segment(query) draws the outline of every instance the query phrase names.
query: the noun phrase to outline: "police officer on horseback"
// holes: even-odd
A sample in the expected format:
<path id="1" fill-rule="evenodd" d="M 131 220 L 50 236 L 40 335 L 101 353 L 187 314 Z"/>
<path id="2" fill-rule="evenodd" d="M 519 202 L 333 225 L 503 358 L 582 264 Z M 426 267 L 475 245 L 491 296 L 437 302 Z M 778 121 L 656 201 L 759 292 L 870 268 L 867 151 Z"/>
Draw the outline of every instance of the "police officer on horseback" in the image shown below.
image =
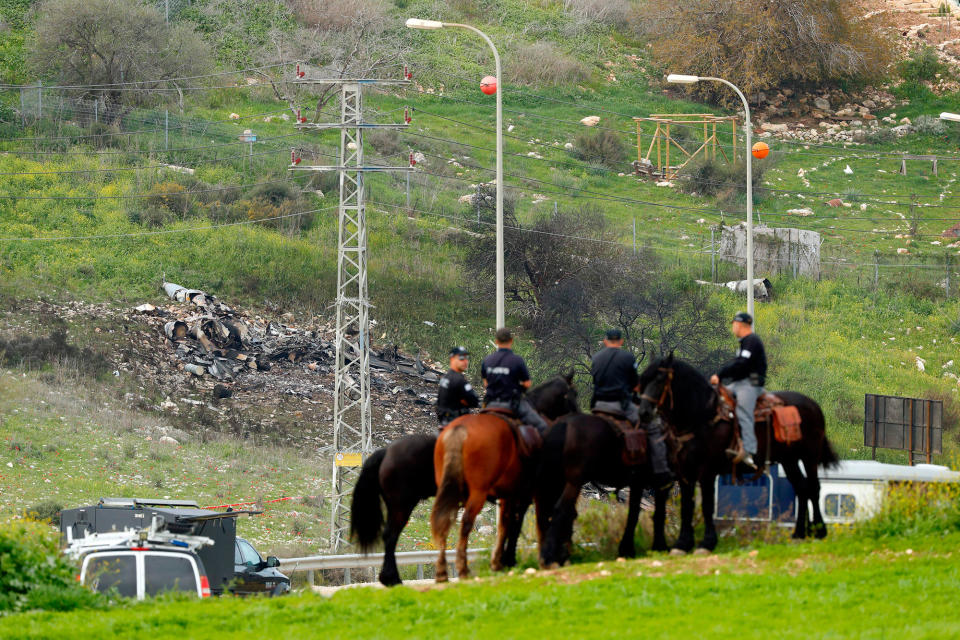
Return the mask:
<path id="1" fill-rule="evenodd" d="M 592 356 L 591 371 L 594 383 L 594 391 L 591 401 L 591 409 L 614 415 L 622 414 L 633 427 L 639 427 L 639 413 L 637 405 L 633 401 L 633 393 L 639 381 L 636 360 L 630 352 L 623 349 L 624 340 L 621 331 L 617 329 L 608 329 L 603 342 L 604 348 Z M 647 428 L 648 442 L 654 476 L 653 481 L 656 488 L 670 484 L 673 479 L 667 459 L 666 442 L 662 436 L 660 418 L 655 418 Z"/>
<path id="2" fill-rule="evenodd" d="M 463 374 L 467 370 L 469 363 L 469 352 L 464 346 L 457 346 L 450 350 L 449 370 L 441 377 L 438 383 L 437 414 L 439 425 L 441 429 L 456 418 L 469 413 L 471 408 L 479 407 L 480 399 Z"/>
<path id="3" fill-rule="evenodd" d="M 753 457 L 757 452 L 758 443 L 754 427 L 754 411 L 766 380 L 767 362 L 763 343 L 753 330 L 753 317 L 745 312 L 739 312 L 734 316 L 731 328 L 734 335 L 739 341 L 736 357 L 723 366 L 719 371 L 710 378 L 710 383 L 716 385 L 722 381 L 736 398 L 736 413 L 741 432 L 742 450 L 728 449 L 727 454 L 737 463 L 741 463 L 756 469 Z"/>
<path id="4" fill-rule="evenodd" d="M 549 426 L 522 395 L 531 385 L 529 372 L 523 359 L 512 351 L 513 337 L 508 328 L 499 328 L 495 335 L 496 351 L 485 358 L 482 363 L 481 374 L 486 391 L 483 405 L 487 408 L 509 409 L 525 424 L 535 427 L 542 435 Z"/>

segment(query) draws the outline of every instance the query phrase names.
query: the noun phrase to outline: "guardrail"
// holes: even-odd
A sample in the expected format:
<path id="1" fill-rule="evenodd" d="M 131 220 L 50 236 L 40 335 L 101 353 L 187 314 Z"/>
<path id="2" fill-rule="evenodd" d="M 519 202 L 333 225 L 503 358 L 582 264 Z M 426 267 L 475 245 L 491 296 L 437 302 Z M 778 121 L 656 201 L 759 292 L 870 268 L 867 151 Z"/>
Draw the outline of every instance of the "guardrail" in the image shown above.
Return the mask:
<path id="1" fill-rule="evenodd" d="M 344 569 L 344 584 L 351 584 L 351 569 L 378 568 L 382 565 L 384 553 L 372 553 L 368 555 L 356 554 L 322 555 L 294 558 L 280 559 L 280 565 L 285 573 L 292 573 L 306 570 L 308 583 L 314 585 L 314 572 L 318 570 Z M 417 565 L 417 579 L 423 579 L 423 569 L 425 565 L 431 565 L 435 563 L 438 551 L 434 550 L 399 552 L 395 554 L 397 566 Z M 483 554 L 488 553 L 490 549 L 467 549 L 467 559 L 472 561 Z M 455 578 L 456 572 L 452 562 L 449 567 L 451 574 Z M 448 550 L 448 554 L 455 555 L 456 550 Z"/>

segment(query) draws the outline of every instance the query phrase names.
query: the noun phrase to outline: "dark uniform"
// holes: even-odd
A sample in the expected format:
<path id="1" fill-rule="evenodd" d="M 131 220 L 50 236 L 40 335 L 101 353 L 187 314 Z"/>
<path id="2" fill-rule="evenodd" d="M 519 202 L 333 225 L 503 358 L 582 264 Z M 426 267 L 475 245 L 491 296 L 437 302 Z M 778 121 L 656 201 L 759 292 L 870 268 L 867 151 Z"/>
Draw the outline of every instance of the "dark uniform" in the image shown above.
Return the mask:
<path id="1" fill-rule="evenodd" d="M 717 374 L 723 384 L 728 387 L 737 400 L 736 412 L 740 427 L 744 450 L 752 456 L 757 453 L 758 444 L 754 427 L 754 412 L 758 397 L 762 394 L 767 372 L 767 362 L 763 343 L 755 333 L 750 333 L 739 340 L 739 344 L 735 358 L 723 366 Z M 752 318 L 746 313 L 736 315 L 735 320 L 752 324 Z"/>
<path id="2" fill-rule="evenodd" d="M 635 358 L 631 353 L 616 347 L 606 347 L 592 357 L 591 372 L 594 382 L 594 393 L 591 403 L 592 408 L 602 411 L 622 411 L 629 421 L 636 426 L 639 422 L 638 406 L 633 401 L 633 392 L 639 380 Z M 662 435 L 660 418 L 655 418 L 646 428 L 652 469 L 655 475 L 654 482 L 658 488 L 670 482 L 671 477 L 667 455 L 666 443 Z M 608 330 L 607 340 L 621 340 L 621 333 L 617 330 Z"/>
<path id="3" fill-rule="evenodd" d="M 638 382 L 638 375 L 634 356 L 627 351 L 616 347 L 606 347 L 592 357 L 591 370 L 594 383 L 594 392 L 590 407 L 606 410 L 616 408 L 625 414 L 631 423 L 636 424 L 639 418 L 637 406 L 632 402 L 632 393 Z"/>
<path id="4" fill-rule="evenodd" d="M 508 348 L 501 348 L 484 359 L 481 368 L 481 376 L 486 382 L 485 406 L 489 407 L 509 409 L 526 424 L 533 426 L 543 433 L 548 425 L 523 396 L 525 390 L 521 383 L 530 380 L 529 372 L 523 359 Z"/>
<path id="5" fill-rule="evenodd" d="M 471 408 L 479 407 L 480 399 L 464 375 L 451 369 L 442 376 L 438 382 L 437 413 L 439 425 L 444 426 L 459 416 L 469 413 Z"/>

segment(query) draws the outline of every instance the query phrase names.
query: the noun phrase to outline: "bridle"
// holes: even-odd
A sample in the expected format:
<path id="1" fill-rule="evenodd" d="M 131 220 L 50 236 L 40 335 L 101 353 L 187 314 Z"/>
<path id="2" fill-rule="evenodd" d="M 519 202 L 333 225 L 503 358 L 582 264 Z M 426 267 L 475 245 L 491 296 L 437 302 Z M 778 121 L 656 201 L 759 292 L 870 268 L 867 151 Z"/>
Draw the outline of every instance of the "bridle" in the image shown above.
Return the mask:
<path id="1" fill-rule="evenodd" d="M 672 381 L 674 374 L 673 368 L 663 367 L 659 367 L 657 371 L 666 373 L 666 380 L 662 388 L 659 399 L 656 400 L 645 393 L 641 394 L 640 398 L 655 404 L 657 409 L 662 408 L 666 399 L 669 396 L 671 411 L 674 407 L 674 399 L 672 389 Z"/>

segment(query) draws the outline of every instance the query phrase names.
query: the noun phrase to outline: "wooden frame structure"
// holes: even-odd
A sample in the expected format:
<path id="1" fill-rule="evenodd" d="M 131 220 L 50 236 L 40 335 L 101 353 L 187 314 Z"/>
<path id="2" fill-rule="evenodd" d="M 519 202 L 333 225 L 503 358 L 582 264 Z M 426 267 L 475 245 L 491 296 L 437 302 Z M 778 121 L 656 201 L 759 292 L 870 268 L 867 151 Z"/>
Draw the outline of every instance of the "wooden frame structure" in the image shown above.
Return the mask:
<path id="1" fill-rule="evenodd" d="M 737 157 L 737 116 L 718 116 L 711 114 L 652 114 L 647 117 L 633 117 L 636 122 L 638 161 L 642 163 L 646 158 L 649 163 L 655 146 L 656 158 L 655 170 L 665 179 L 674 179 L 689 162 L 702 153 L 705 157 L 715 159 L 718 151 L 727 162 L 732 162 L 719 143 L 717 136 L 718 127 L 730 123 L 732 130 L 733 149 L 732 154 L 733 162 Z M 697 149 L 690 152 L 671 136 L 671 126 L 698 128 L 702 125 L 702 141 Z M 643 123 L 654 122 L 656 126 L 645 156 L 643 152 Z M 673 167 L 670 162 L 671 147 L 675 147 L 680 152 L 683 163 Z"/>

